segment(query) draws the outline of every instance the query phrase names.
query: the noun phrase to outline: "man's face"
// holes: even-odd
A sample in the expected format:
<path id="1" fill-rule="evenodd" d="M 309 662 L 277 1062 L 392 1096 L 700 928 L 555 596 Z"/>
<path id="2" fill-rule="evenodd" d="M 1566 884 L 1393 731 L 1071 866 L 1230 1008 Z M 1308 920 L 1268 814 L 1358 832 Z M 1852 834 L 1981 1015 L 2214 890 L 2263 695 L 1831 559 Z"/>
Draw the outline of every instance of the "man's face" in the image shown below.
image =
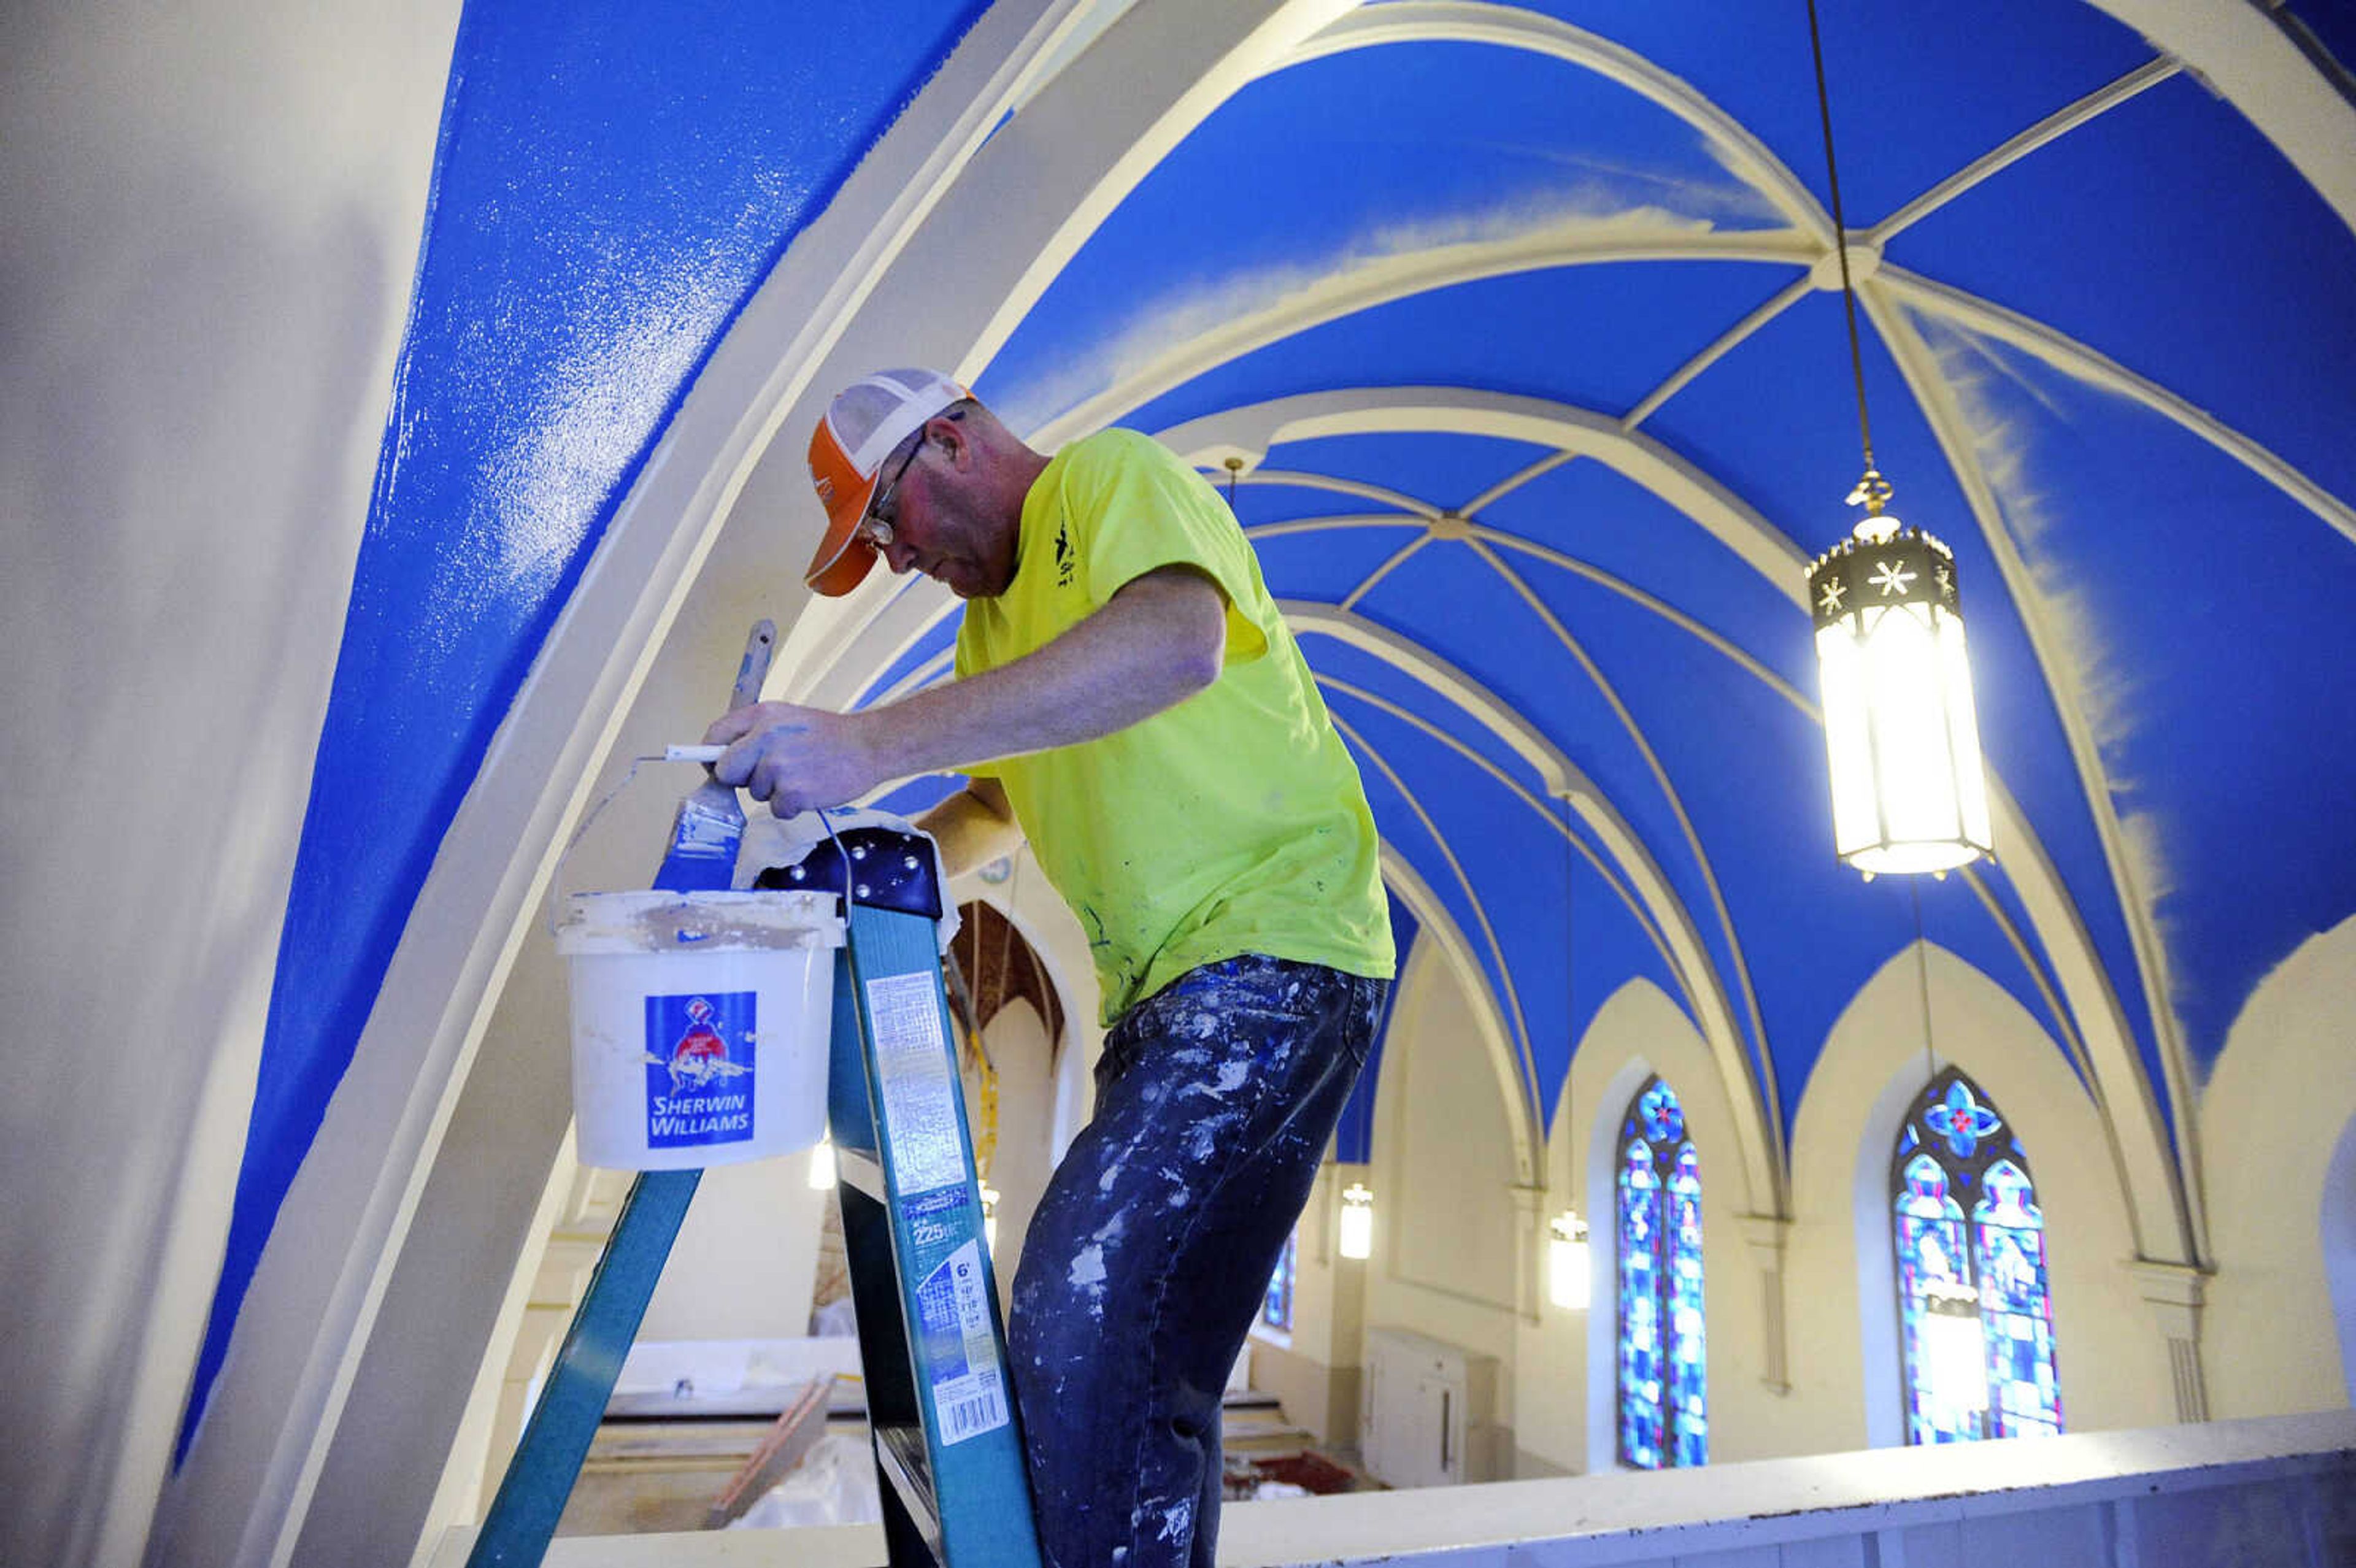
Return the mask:
<path id="1" fill-rule="evenodd" d="M 1002 592 L 1013 578 L 1015 527 L 993 517 L 979 502 L 982 488 L 973 481 L 973 448 L 965 445 L 955 454 L 927 437 L 889 498 L 885 513 L 893 538 L 880 551 L 894 575 L 913 570 L 943 583 L 960 598 L 989 597 Z"/>

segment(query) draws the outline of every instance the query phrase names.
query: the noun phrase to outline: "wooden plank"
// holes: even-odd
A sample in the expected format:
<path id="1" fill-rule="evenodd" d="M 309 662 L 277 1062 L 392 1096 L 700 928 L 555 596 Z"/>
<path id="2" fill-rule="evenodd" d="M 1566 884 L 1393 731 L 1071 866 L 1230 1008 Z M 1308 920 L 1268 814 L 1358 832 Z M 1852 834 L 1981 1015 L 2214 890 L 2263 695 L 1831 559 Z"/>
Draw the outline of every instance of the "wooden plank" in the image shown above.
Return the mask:
<path id="1" fill-rule="evenodd" d="M 811 1379 L 769 1429 L 759 1446 L 718 1496 L 706 1519 L 706 1529 L 723 1529 L 738 1518 L 800 1463 L 826 1429 L 828 1395 L 831 1376 Z"/>

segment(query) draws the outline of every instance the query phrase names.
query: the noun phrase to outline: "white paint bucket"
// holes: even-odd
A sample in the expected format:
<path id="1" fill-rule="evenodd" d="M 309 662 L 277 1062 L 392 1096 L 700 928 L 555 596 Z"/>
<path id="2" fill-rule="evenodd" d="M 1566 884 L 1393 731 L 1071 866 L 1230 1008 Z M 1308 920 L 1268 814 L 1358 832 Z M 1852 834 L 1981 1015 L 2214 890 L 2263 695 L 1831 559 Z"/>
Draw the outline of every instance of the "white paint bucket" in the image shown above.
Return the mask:
<path id="1" fill-rule="evenodd" d="M 655 891 L 574 894 L 555 940 L 570 969 L 574 1099 L 579 1159 L 594 1168 L 642 1170 L 691 1168 L 750 1160 L 811 1147 L 824 1136 L 835 950 L 845 939 L 832 894 L 809 891 L 719 891 L 687 893 Z"/>

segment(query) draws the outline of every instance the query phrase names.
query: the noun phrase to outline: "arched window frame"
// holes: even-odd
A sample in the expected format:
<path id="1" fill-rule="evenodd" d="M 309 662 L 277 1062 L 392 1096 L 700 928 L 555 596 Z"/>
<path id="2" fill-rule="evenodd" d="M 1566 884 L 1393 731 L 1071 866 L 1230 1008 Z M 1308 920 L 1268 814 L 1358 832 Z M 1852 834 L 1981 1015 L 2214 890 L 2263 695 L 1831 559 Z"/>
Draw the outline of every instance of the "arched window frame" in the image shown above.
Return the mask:
<path id="1" fill-rule="evenodd" d="M 1698 1157 L 1687 1130 L 1682 1103 L 1657 1073 L 1641 1084 L 1623 1113 L 1613 1166 L 1617 1373 L 1617 1451 L 1620 1463 L 1636 1468 L 1696 1466 L 1708 1461 L 1707 1367 Z"/>
<path id="2" fill-rule="evenodd" d="M 2063 1427 L 2052 1326 L 2045 1227 L 2026 1149 L 1983 1089 L 1958 1067 L 1949 1066 L 1935 1075 L 1912 1103 L 1897 1136 L 1889 1168 L 1889 1207 L 1906 1440 L 1911 1445 L 2058 1434 Z M 1985 1410 L 1955 1410 L 1932 1400 L 1923 1349 L 1923 1288 L 1933 1275 L 1952 1280 L 1976 1296 L 1987 1379 Z"/>

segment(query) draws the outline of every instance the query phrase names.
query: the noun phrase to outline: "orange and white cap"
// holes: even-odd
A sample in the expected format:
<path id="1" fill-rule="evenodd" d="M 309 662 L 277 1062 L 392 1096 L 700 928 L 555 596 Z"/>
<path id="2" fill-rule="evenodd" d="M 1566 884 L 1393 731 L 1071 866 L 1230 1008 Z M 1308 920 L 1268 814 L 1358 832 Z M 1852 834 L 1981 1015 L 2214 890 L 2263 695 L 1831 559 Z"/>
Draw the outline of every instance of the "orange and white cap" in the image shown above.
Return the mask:
<path id="1" fill-rule="evenodd" d="M 884 462 L 911 432 L 971 393 L 950 379 L 926 368 L 903 368 L 870 374 L 837 395 L 813 433 L 808 454 L 812 482 L 829 517 L 826 532 L 805 576 L 806 585 L 827 597 L 847 594 L 862 581 L 878 557 L 874 547 L 854 535 L 871 506 Z"/>

